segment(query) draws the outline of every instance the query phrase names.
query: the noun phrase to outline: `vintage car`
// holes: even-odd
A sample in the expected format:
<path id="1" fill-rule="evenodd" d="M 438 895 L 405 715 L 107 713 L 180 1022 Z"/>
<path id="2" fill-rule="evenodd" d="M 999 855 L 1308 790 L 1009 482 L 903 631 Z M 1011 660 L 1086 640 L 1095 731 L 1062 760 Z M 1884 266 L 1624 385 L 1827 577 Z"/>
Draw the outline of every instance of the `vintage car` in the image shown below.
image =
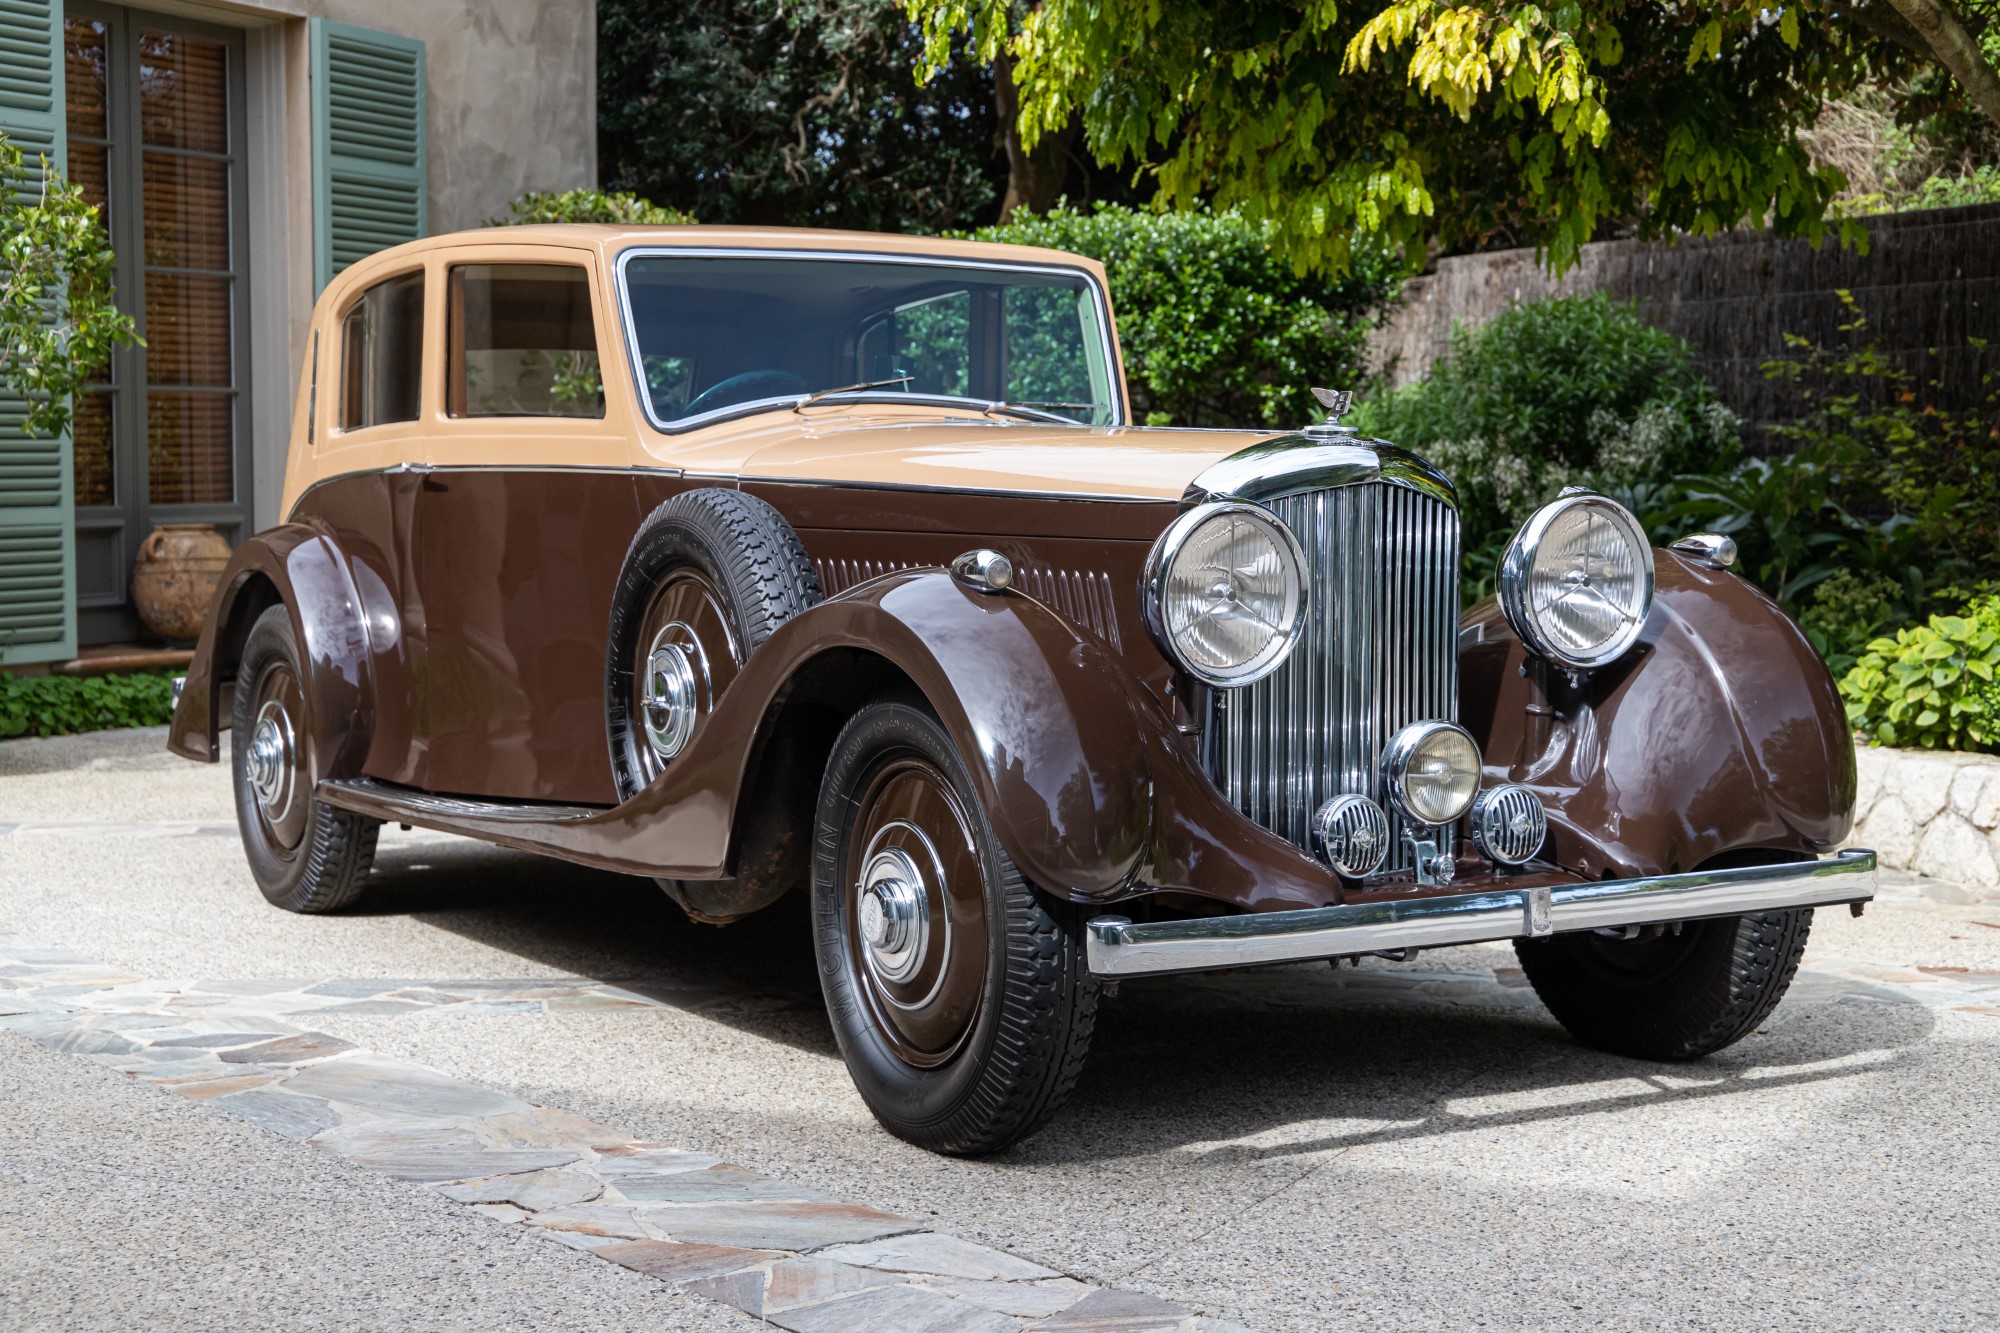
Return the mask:
<path id="1" fill-rule="evenodd" d="M 1731 542 L 1700 534 L 1655 551 L 1633 516 L 1602 495 L 1566 491 L 1521 528 L 1498 571 L 1499 596 L 1463 611 L 1454 485 L 1420 458 L 1329 420 L 1292 433 L 1135 427 L 1101 267 L 1071 254 L 963 241 L 810 231 L 576 227 L 491 230 L 430 238 L 356 262 L 325 289 L 310 328 L 278 526 L 242 543 L 224 577 L 174 713 L 171 749 L 213 763 L 228 729 L 242 842 L 263 894 L 292 912 L 340 909 L 366 887 L 379 825 L 393 820 L 654 879 L 696 921 L 723 924 L 805 891 L 833 1031 L 861 1095 L 890 1132 L 945 1153 L 995 1151 L 1044 1124 L 1078 1077 L 1100 994 L 1124 978 L 1507 940 L 1552 1014 L 1584 1043 L 1646 1059 L 1698 1058 L 1753 1031 L 1794 976 L 1815 905 L 1862 904 L 1874 894 L 1874 855 L 1841 850 L 1857 788 L 1851 740 L 1829 673 L 1797 627 L 1730 568 Z"/>

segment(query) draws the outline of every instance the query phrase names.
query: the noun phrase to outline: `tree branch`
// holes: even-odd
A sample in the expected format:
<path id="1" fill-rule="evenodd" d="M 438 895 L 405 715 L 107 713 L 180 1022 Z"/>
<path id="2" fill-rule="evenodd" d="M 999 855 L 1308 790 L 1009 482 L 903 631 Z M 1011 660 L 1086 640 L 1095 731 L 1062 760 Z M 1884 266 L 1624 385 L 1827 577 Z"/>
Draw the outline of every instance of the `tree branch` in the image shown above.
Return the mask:
<path id="1" fill-rule="evenodd" d="M 1937 63 L 1950 73 L 1971 99 L 1996 125 L 2000 125 L 2000 77 L 1986 61 L 1978 44 L 1955 13 L 1939 0 L 1889 0 L 1923 39 Z"/>

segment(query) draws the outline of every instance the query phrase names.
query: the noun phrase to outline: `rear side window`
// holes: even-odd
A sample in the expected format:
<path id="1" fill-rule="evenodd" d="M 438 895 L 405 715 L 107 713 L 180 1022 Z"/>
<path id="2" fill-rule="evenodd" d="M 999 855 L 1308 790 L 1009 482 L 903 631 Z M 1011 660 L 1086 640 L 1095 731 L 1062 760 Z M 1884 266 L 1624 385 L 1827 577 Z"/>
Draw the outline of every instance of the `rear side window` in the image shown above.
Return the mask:
<path id="1" fill-rule="evenodd" d="M 524 416 L 602 418 L 606 412 L 588 278 L 583 267 L 554 264 L 457 265 L 449 271 L 447 412 L 454 417 Z"/>
<path id="2" fill-rule="evenodd" d="M 346 430 L 418 419 L 420 407 L 424 277 L 421 271 L 390 278 L 367 289 L 343 317 L 341 331 L 341 375 L 340 428 Z"/>

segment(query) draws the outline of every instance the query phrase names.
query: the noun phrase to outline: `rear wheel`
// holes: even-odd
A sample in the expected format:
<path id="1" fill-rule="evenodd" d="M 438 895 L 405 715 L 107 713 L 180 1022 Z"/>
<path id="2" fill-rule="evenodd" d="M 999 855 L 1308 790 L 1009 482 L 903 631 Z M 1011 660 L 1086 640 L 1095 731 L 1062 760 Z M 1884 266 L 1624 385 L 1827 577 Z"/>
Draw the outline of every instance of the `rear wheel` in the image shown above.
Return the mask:
<path id="1" fill-rule="evenodd" d="M 1592 931 L 1515 941 L 1524 974 L 1551 1013 L 1581 1042 L 1605 1051 L 1652 1060 L 1689 1060 L 1710 1054 L 1748 1036 L 1775 1008 L 1795 976 L 1809 934 L 1813 911 L 1797 909 L 1688 922 L 1677 930 L 1649 930 L 1630 940 Z"/>
<path id="2" fill-rule="evenodd" d="M 232 774 L 239 829 L 252 873 L 265 897 L 280 908 L 301 913 L 329 912 L 350 904 L 360 895 L 373 863 L 380 821 L 330 807 L 313 799 L 313 743 L 302 684 L 301 658 L 288 611 L 279 605 L 262 613 L 247 636 L 237 675 L 232 730 Z"/>
<path id="3" fill-rule="evenodd" d="M 950 738 L 920 698 L 874 702 L 855 715 L 835 743 L 818 802 L 812 874 L 815 942 L 823 986 L 837 1040 L 858 1090 L 880 1122 L 893 1133 L 922 1147 L 958 1155 L 997 1151 L 1035 1131 L 1059 1109 L 1081 1069 L 1094 1021 L 1097 991 L 1086 969 L 1080 914 L 1028 884 L 1000 847 Z"/>

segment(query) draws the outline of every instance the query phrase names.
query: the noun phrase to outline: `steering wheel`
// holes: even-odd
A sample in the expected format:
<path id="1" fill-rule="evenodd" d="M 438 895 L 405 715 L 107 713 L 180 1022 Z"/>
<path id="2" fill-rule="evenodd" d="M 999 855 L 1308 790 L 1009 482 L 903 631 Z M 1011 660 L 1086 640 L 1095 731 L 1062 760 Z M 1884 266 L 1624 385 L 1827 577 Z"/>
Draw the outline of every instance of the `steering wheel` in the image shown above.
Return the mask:
<path id="1" fill-rule="evenodd" d="M 698 395 L 685 406 L 681 415 L 689 417 L 736 403 L 806 392 L 806 384 L 798 375 L 778 369 L 757 369 L 736 374 L 720 381 Z"/>

